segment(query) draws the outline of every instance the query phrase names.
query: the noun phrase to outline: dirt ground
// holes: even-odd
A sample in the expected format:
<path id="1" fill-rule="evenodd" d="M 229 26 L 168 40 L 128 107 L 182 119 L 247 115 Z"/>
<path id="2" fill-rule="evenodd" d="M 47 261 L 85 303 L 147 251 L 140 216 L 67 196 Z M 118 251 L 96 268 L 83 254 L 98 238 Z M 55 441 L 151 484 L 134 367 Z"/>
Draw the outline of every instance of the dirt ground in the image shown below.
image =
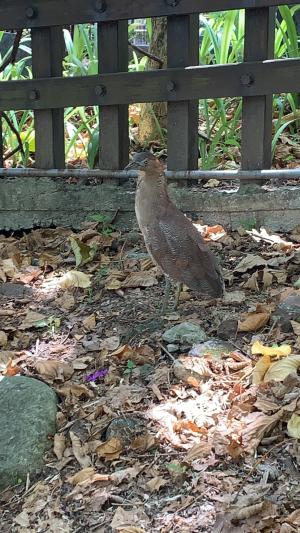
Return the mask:
<path id="1" fill-rule="evenodd" d="M 297 285 L 300 275 L 300 227 L 288 235 L 244 228 L 228 233 L 220 226 L 198 228 L 219 258 L 224 271 L 227 295 L 223 301 L 203 301 L 185 287 L 177 310 L 170 308 L 163 316 L 160 311 L 164 289 L 163 275 L 147 256 L 141 236 L 133 231 L 123 235 L 100 217 L 76 233 L 67 228 L 37 229 L 25 233 L 0 236 L 0 370 L 2 375 L 24 375 L 44 381 L 56 391 L 59 399 L 56 435 L 51 436 L 51 450 L 46 454 L 44 471 L 36 478 L 28 477 L 27 482 L 5 490 L 0 495 L 1 532 L 71 532 L 175 533 L 190 532 L 274 532 L 287 533 L 300 531 L 299 445 L 300 431 L 300 382 L 297 371 L 300 360 L 300 324 L 295 317 L 277 318 L 278 305 L 291 295 L 299 297 Z M 172 348 L 163 337 L 164 332 L 185 321 L 203 328 L 208 339 L 220 338 L 224 341 L 224 350 L 217 354 L 206 348 L 201 353 L 188 342 L 176 342 Z"/>

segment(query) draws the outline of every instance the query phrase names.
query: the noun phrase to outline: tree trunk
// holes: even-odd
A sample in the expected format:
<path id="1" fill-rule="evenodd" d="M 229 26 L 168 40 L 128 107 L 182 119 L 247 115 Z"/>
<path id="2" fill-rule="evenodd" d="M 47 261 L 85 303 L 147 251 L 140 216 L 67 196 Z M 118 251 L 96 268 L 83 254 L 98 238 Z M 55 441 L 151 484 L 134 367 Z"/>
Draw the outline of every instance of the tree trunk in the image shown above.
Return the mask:
<path id="1" fill-rule="evenodd" d="M 139 141 L 144 144 L 157 139 L 161 140 L 161 133 L 160 128 L 167 128 L 167 102 L 158 102 L 156 103 L 144 103 L 141 107 L 141 117 L 139 127 Z M 163 61 L 163 68 L 165 68 L 167 63 L 167 19 L 165 18 L 156 18 L 152 19 L 152 35 L 149 52 Z M 148 70 L 154 70 L 159 68 L 159 64 L 155 61 L 148 59 Z"/>

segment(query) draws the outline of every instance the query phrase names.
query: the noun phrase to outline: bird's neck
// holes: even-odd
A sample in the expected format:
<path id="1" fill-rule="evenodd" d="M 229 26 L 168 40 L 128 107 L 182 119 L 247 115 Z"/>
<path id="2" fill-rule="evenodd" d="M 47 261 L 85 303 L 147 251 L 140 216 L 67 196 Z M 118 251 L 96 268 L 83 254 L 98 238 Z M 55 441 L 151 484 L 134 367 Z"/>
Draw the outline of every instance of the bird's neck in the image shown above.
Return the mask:
<path id="1" fill-rule="evenodd" d="M 169 200 L 167 185 L 165 177 L 162 175 L 148 177 L 146 175 L 140 179 L 137 186 L 137 197 L 143 198 L 149 203 L 156 203 L 165 200 Z"/>
<path id="2" fill-rule="evenodd" d="M 157 178 L 145 178 L 140 179 L 137 186 L 135 202 L 135 210 L 138 222 L 140 227 L 143 232 L 146 227 L 155 223 L 156 216 L 162 216 L 167 211 L 170 200 L 168 194 L 166 181 L 164 176 L 157 176 Z"/>

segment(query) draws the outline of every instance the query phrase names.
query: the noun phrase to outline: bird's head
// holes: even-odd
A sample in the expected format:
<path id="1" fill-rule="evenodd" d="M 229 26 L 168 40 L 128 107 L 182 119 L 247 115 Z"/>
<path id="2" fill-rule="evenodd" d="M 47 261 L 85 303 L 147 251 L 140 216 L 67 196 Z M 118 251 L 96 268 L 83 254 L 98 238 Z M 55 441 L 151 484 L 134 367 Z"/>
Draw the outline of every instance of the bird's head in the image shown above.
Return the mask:
<path id="1" fill-rule="evenodd" d="M 137 170 L 140 178 L 151 177 L 155 178 L 163 174 L 164 167 L 160 161 L 149 151 L 135 153 L 131 161 L 125 168 L 125 170 Z"/>

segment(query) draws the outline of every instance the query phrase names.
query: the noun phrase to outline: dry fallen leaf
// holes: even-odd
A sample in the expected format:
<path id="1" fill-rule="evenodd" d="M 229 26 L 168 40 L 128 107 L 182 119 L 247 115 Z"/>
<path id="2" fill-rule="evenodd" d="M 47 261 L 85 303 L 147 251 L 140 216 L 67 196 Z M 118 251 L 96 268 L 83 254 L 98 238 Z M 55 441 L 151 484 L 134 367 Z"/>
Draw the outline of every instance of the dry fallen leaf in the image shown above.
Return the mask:
<path id="1" fill-rule="evenodd" d="M 63 275 L 63 277 L 59 280 L 58 284 L 61 289 L 76 288 L 89 288 L 91 285 L 90 276 L 82 272 L 73 270 L 74 271 L 69 271 Z"/>
<path id="2" fill-rule="evenodd" d="M 69 293 L 65 292 L 67 293 L 63 293 L 63 295 L 59 297 L 54 300 L 54 304 L 59 308 L 66 311 L 70 310 L 74 307 L 75 303 L 75 299 L 73 295 Z"/>
<path id="3" fill-rule="evenodd" d="M 288 435 L 293 438 L 300 439 L 300 416 L 294 413 L 293 413 L 287 425 L 287 427 Z"/>
<path id="4" fill-rule="evenodd" d="M 42 376 L 47 382 L 53 383 L 54 380 L 60 381 L 64 381 L 70 379 L 74 372 L 73 366 L 69 363 L 57 360 L 38 360 L 33 364 L 38 374 Z"/>
<path id="5" fill-rule="evenodd" d="M 263 355 L 258 361 L 255 366 L 253 370 L 252 379 L 252 384 L 256 385 L 262 382 L 265 375 L 271 364 L 271 360 L 269 355 Z"/>
<path id="6" fill-rule="evenodd" d="M 8 341 L 8 339 L 6 333 L 4 331 L 0 331 L 0 346 L 5 347 Z"/>
<path id="7" fill-rule="evenodd" d="M 70 438 L 72 443 L 72 447 L 73 453 L 75 457 L 79 463 L 83 468 L 89 467 L 91 464 L 91 460 L 89 456 L 87 454 L 87 446 L 82 444 L 79 438 L 71 431 L 70 432 Z"/>
<path id="8" fill-rule="evenodd" d="M 168 484 L 168 481 L 166 480 L 161 476 L 156 476 L 149 481 L 146 484 L 151 493 L 156 492 L 158 492 L 162 486 L 164 486 Z"/>
<path id="9" fill-rule="evenodd" d="M 84 468 L 75 474 L 71 476 L 68 477 L 67 480 L 70 484 L 76 485 L 85 481 L 92 478 L 95 473 L 95 469 L 92 467 L 86 467 L 88 468 Z"/>
<path id="10" fill-rule="evenodd" d="M 47 321 L 47 317 L 44 315 L 40 313 L 32 311 L 29 310 L 26 315 L 23 321 L 19 327 L 19 328 L 23 330 L 28 329 L 40 326 L 38 325 Z"/>
<path id="11" fill-rule="evenodd" d="M 265 259 L 264 260 L 261 256 L 250 254 L 249 254 L 241 260 L 238 264 L 234 270 L 235 272 L 239 272 L 243 273 L 256 267 L 261 266 L 266 266 L 267 263 Z"/>
<path id="12" fill-rule="evenodd" d="M 100 445 L 96 448 L 96 452 L 98 456 L 105 459 L 109 461 L 114 461 L 112 460 L 118 459 L 123 450 L 123 445 L 119 439 L 114 437 Z"/>
<path id="13" fill-rule="evenodd" d="M 100 344 L 100 349 L 103 350 L 107 350 L 110 352 L 116 350 L 117 350 L 120 344 L 120 337 L 118 336 L 113 336 L 102 340 Z"/>
<path id="14" fill-rule="evenodd" d="M 158 282 L 156 278 L 151 272 L 147 271 L 142 271 L 138 272 L 131 272 L 122 283 L 121 286 L 123 288 L 149 287 L 150 287 L 157 284 Z"/>
<path id="15" fill-rule="evenodd" d="M 212 448 L 212 443 L 209 443 L 205 441 L 202 442 L 194 444 L 190 450 L 188 452 L 185 458 L 185 460 L 189 463 L 207 456 L 211 454 Z"/>
<path id="16" fill-rule="evenodd" d="M 66 397 L 73 396 L 79 398 L 83 397 L 88 398 L 93 398 L 94 396 L 93 392 L 87 387 L 85 385 L 81 385 L 73 383 L 72 383 L 56 389 L 56 391 L 59 395 L 66 396 Z"/>
<path id="17" fill-rule="evenodd" d="M 257 412 L 250 413 L 244 420 L 246 426 L 242 432 L 242 436 L 243 442 L 245 449 L 248 453 L 254 453 L 262 439 L 265 435 L 269 434 L 276 424 L 283 416 L 283 410 L 281 409 L 274 414 L 270 416 L 263 413 Z"/>
<path id="18" fill-rule="evenodd" d="M 149 433 L 145 433 L 145 434 L 135 437 L 131 443 L 131 448 L 136 451 L 141 452 L 145 452 L 150 449 L 154 447 L 156 443 L 156 440 L 154 436 Z"/>
<path id="19" fill-rule="evenodd" d="M 300 336 L 300 323 L 296 321 L 291 320 L 290 322 L 292 326 L 293 330 L 293 332 L 296 334 L 294 335 Z"/>
<path id="20" fill-rule="evenodd" d="M 53 450 L 58 460 L 60 460 L 64 457 L 63 456 L 66 446 L 66 441 L 65 436 L 61 433 L 54 435 L 54 445 Z"/>
<path id="21" fill-rule="evenodd" d="M 291 348 L 289 345 L 285 345 L 269 347 L 264 345 L 259 341 L 257 339 L 252 346 L 251 351 L 252 355 L 269 355 L 270 357 L 275 356 L 281 357 L 288 356 L 291 352 Z"/>
<path id="22" fill-rule="evenodd" d="M 300 355 L 292 355 L 284 358 L 272 364 L 267 371 L 264 377 L 263 381 L 266 382 L 273 380 L 278 381 L 283 381 L 288 375 L 292 373 L 296 373 L 298 368 L 300 365 Z"/>
<path id="23" fill-rule="evenodd" d="M 91 314 L 82 321 L 84 327 L 87 331 L 91 331 L 95 329 L 96 327 L 96 318 L 94 313 Z"/>
<path id="24" fill-rule="evenodd" d="M 255 312 L 250 312 L 243 315 L 243 320 L 238 322 L 238 331 L 243 332 L 253 332 L 257 331 L 265 326 L 269 321 L 271 314 L 270 312 L 261 312 L 253 311 Z"/>

